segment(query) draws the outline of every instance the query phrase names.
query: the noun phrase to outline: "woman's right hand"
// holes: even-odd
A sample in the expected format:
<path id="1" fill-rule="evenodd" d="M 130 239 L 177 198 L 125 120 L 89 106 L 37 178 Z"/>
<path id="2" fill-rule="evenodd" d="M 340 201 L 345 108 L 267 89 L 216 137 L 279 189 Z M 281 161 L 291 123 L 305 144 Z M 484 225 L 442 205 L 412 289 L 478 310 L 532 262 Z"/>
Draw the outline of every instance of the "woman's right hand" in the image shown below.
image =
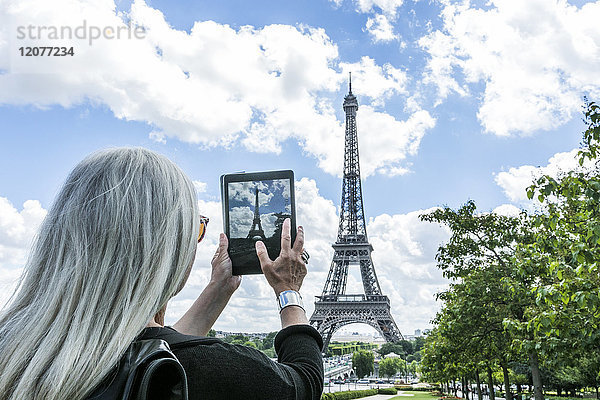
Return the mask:
<path id="1" fill-rule="evenodd" d="M 221 232 L 219 239 L 219 245 L 211 262 L 212 269 L 209 283 L 202 292 L 198 298 L 184 315 L 174 326 L 176 330 L 182 333 L 190 335 L 203 336 L 207 335 L 209 331 L 225 307 L 233 293 L 240 286 L 241 280 L 241 276 L 236 276 L 232 275 L 232 263 L 227 251 L 228 245 L 227 237 Z"/>
<path id="2" fill-rule="evenodd" d="M 300 291 L 303 280 L 307 273 L 307 269 L 302 257 L 304 241 L 304 232 L 302 226 L 298 227 L 296 239 L 292 247 L 291 242 L 291 226 L 290 219 L 288 218 L 283 221 L 281 240 L 281 250 L 279 255 L 273 262 L 269 257 L 267 250 L 263 242 L 257 241 L 255 246 L 262 270 L 269 284 L 275 292 L 277 297 L 282 291 L 289 290 Z"/>

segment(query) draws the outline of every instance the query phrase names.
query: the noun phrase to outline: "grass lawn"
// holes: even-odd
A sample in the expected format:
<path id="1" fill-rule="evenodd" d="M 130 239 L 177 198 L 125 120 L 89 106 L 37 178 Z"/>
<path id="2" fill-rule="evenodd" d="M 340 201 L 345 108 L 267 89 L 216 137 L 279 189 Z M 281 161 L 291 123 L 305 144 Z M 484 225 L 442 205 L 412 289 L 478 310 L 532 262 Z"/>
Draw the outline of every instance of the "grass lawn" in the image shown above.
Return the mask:
<path id="1" fill-rule="evenodd" d="M 435 400 L 440 396 L 435 396 L 428 392 L 419 391 L 403 390 L 399 390 L 398 393 L 406 394 L 402 396 L 396 396 L 387 400 Z M 412 395 L 410 396 L 404 396 L 406 395 Z"/>

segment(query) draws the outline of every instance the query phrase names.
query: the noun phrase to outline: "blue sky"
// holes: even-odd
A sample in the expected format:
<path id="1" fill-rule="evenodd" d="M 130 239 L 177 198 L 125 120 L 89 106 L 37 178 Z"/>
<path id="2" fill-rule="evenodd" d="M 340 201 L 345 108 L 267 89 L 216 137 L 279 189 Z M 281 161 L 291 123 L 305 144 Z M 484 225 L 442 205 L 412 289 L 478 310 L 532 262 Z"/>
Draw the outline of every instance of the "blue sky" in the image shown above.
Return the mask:
<path id="1" fill-rule="evenodd" d="M 343 97 L 347 92 L 347 72 L 353 72 L 353 91 L 359 100 L 358 126 L 365 207 L 375 266 L 384 292 L 391 297 L 393 313 L 403 333 L 428 327 L 439 305 L 432 296 L 447 284 L 435 267 L 435 250 L 448 234 L 443 228 L 420 223 L 417 215 L 442 204 L 456 207 L 473 198 L 482 211 L 509 212 L 532 206 L 524 198 L 524 188 L 535 175 L 571 168 L 583 125 L 580 111 L 584 95 L 597 100 L 600 84 L 597 71 L 600 66 L 600 2 L 542 0 L 473 2 L 446 0 L 180 1 L 76 1 L 8 0 L 0 19 L 0 249 L 0 285 L 11 287 L 24 262 L 28 244 L 69 170 L 88 153 L 110 146 L 144 146 L 166 155 L 182 167 L 199 188 L 199 203 L 212 221 L 188 287 L 172 302 L 166 320 L 174 323 L 208 280 L 208 264 L 220 229 L 219 176 L 226 172 L 293 169 L 297 180 L 298 219 L 306 225 L 312 270 L 305 282 L 305 299 L 320 294 L 330 264 L 340 199 L 343 140 Z M 75 57 L 62 59 L 17 56 L 18 46 L 60 45 L 53 40 L 14 39 L 16 25 L 71 25 L 118 26 L 130 19 L 147 30 L 141 40 L 98 40 L 92 45 L 77 39 L 59 41 L 75 48 Z M 222 330 L 247 330 L 250 324 L 258 330 L 277 330 L 276 307 L 261 277 L 248 277 L 215 327 Z M 359 290 L 358 275 L 353 272 L 348 287 Z"/>

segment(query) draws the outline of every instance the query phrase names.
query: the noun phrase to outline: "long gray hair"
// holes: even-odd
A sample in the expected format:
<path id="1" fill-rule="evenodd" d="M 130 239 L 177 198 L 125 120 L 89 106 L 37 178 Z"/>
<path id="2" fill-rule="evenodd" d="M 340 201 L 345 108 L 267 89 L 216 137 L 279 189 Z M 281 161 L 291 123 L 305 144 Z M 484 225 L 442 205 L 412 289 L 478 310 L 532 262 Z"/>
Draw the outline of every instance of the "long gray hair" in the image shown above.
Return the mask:
<path id="1" fill-rule="evenodd" d="M 0 399 L 21 400 L 29 399 L 70 400 L 82 399 L 111 371 L 132 340 L 136 337 L 152 318 L 182 286 L 195 255 L 199 225 L 196 198 L 192 183 L 176 165 L 163 156 L 141 148 L 117 148 L 94 153 L 77 165 L 68 178 L 43 222 L 26 265 L 20 286 L 9 305 L 0 315 Z"/>

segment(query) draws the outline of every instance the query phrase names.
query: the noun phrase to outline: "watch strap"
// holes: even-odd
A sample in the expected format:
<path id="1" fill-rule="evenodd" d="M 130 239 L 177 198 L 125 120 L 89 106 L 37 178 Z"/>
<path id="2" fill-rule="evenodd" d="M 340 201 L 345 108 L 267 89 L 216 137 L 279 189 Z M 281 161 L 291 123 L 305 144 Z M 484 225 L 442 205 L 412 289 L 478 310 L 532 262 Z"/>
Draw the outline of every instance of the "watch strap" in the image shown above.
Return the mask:
<path id="1" fill-rule="evenodd" d="M 279 309 L 280 311 L 289 306 L 298 306 L 304 310 L 304 306 L 303 304 L 302 297 L 299 292 L 292 290 L 286 290 L 281 292 L 278 296 Z"/>

